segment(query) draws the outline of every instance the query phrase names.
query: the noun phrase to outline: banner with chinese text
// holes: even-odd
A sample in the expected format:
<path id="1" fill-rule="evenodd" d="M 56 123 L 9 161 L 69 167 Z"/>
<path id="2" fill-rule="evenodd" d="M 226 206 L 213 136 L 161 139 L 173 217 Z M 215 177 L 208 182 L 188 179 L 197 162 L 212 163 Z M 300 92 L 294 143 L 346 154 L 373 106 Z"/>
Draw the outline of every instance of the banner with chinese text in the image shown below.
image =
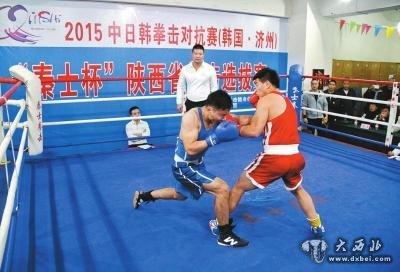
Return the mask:
<path id="1" fill-rule="evenodd" d="M 287 74 L 287 19 L 233 13 L 169 7 L 76 1 L 43 1 L 36 3 L 29 1 L 3 1 L 0 5 L 0 53 L 3 57 L 0 69 L 0 76 L 7 77 L 9 67 L 19 63 L 24 65 L 40 77 L 43 83 L 41 93 L 43 101 L 70 99 L 92 99 L 108 97 L 175 95 L 177 78 L 182 67 L 191 61 L 191 49 L 197 42 L 205 46 L 205 60 L 216 68 L 219 79 L 219 87 L 230 92 L 250 92 L 253 88 L 250 77 L 259 69 L 266 66 L 274 68 L 281 74 Z M 43 121 L 55 121 L 126 116 L 130 106 L 137 105 L 141 107 L 143 115 L 171 113 L 175 112 L 175 98 L 112 102 L 44 105 L 43 112 Z M 74 137 L 79 133 L 90 135 L 88 142 L 106 136 L 123 138 L 125 134 L 120 124 L 96 124 L 96 133 L 89 132 L 87 128 L 73 125 Z M 177 133 L 180 121 L 176 119 L 149 120 L 153 135 Z M 45 128 L 45 145 L 53 142 L 53 136 L 69 137 L 71 126 L 56 127 L 57 132 L 53 132 L 53 128 Z M 234 108 L 248 108 L 248 95 L 238 95 L 234 97 Z M 122 79 L 117 81 L 108 81 L 112 78 Z M 72 82 L 52 82 L 52 80 L 61 81 L 74 81 Z M 286 86 L 283 80 L 282 89 Z"/>

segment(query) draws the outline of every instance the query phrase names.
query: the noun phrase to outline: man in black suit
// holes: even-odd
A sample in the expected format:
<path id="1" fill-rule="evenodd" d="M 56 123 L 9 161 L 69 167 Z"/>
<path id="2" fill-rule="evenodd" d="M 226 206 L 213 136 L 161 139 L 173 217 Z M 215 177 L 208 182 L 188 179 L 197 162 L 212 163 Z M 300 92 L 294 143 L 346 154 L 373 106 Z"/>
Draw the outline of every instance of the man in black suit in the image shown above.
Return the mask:
<path id="1" fill-rule="evenodd" d="M 340 107 L 339 109 L 341 99 L 340 99 L 333 97 L 326 97 L 328 104 L 328 111 L 331 112 L 336 113 L 340 113 Z M 324 91 L 327 94 L 337 95 L 336 88 L 336 81 L 332 79 L 333 80 L 329 80 L 328 87 L 328 89 Z M 331 115 L 329 115 L 328 118 L 328 127 L 332 129 L 339 118 L 339 117 Z"/>
<path id="2" fill-rule="evenodd" d="M 360 107 L 361 103 L 358 101 L 346 99 L 340 99 L 339 104 L 339 113 L 340 113 L 352 116 L 359 116 L 360 114 Z M 350 97 L 361 97 L 361 94 L 354 89 L 350 87 L 350 81 L 348 80 L 344 80 L 343 83 L 343 87 L 339 88 L 336 93 L 338 95 Z"/>

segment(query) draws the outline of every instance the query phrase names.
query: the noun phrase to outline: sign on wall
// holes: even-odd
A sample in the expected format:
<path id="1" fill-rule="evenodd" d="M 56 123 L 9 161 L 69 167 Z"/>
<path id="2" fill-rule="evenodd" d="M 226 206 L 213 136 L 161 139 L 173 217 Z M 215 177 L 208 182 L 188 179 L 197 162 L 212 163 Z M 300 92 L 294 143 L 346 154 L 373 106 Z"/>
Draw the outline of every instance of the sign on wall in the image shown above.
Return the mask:
<path id="1" fill-rule="evenodd" d="M 108 96 L 154 95 L 175 94 L 177 79 L 181 68 L 191 60 L 190 50 L 195 43 L 203 44 L 206 49 L 206 60 L 216 68 L 218 76 L 225 77 L 218 82 L 220 87 L 228 91 L 251 91 L 251 86 L 249 77 L 262 67 L 270 66 L 285 74 L 287 62 L 286 43 L 286 20 L 259 16 L 177 8 L 103 3 L 66 1 L 58 2 L 50 1 L 45 4 L 33 4 L 29 1 L 17 3 L 11 2 L 0 5 L 0 51 L 7 57 L 0 71 L 6 71 L 7 67 L 19 63 L 26 66 L 39 76 L 43 83 L 42 90 L 42 100 L 81 98 L 94 98 Z M 101 78 L 135 78 L 108 84 L 108 89 L 112 88 L 114 92 L 104 91 L 106 84 Z M 56 84 L 52 81 L 76 81 Z M 155 80 L 141 79 L 146 78 L 162 78 Z"/>
<path id="2" fill-rule="evenodd" d="M 199 43 L 211 49 L 281 52 L 286 50 L 281 34 L 283 19 L 249 15 L 177 8 L 104 3 L 63 1 L 48 1 L 48 3 L 32 3 L 32 1 L 10 1 L 0 5 L 0 45 L 6 46 L 67 47 L 134 47 L 157 48 L 187 48 Z"/>
<path id="3" fill-rule="evenodd" d="M 0 55 L 8 57 L 1 59 L 0 76 L 8 76 L 8 67 L 17 64 L 22 64 L 39 76 L 42 81 L 41 97 L 43 101 L 71 99 L 92 99 L 108 97 L 126 97 L 174 95 L 180 69 L 191 61 L 191 49 L 197 42 L 205 46 L 205 61 L 214 66 L 219 78 L 219 87 L 229 92 L 246 92 L 254 90 L 250 77 L 258 70 L 267 66 L 275 69 L 281 74 L 287 74 L 287 19 L 205 10 L 142 5 L 72 1 L 2 1 L 0 5 Z M 91 103 L 44 105 L 44 121 L 52 121 L 125 116 L 129 107 L 136 104 L 140 106 L 144 114 L 162 114 L 176 112 L 175 98 L 116 102 L 107 102 L 107 105 Z M 60 138 L 77 137 L 81 134 L 92 141 L 105 136 L 122 135 L 119 124 L 113 127 L 109 125 L 97 125 L 95 133 L 80 127 L 79 131 L 66 128 L 62 132 L 59 127 L 53 134 Z M 160 132 L 153 130 L 154 134 L 175 133 L 180 120 L 161 121 L 157 126 Z M 235 108 L 249 107 L 245 96 L 235 96 Z M 51 128 L 46 129 L 47 136 L 53 136 Z M 47 137 L 46 144 L 52 143 L 53 137 Z M 113 82 L 109 79 L 120 79 Z"/>

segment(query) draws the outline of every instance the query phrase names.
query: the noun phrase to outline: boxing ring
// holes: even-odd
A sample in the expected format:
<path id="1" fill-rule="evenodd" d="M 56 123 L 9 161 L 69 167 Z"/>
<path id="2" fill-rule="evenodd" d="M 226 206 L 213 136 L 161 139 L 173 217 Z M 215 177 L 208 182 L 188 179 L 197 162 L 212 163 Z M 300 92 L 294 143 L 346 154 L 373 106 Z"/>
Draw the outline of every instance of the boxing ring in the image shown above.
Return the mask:
<path id="1" fill-rule="evenodd" d="M 213 198 L 206 194 L 198 201 L 159 201 L 146 205 L 135 211 L 132 207 L 132 193 L 136 190 L 147 190 L 160 187 L 173 186 L 174 180 L 170 168 L 175 146 L 161 144 L 150 150 L 129 149 L 125 148 L 104 151 L 67 153 L 61 156 L 46 151 L 46 139 L 44 139 L 45 154 L 37 156 L 27 156 L 22 164 L 15 205 L 11 217 L 11 225 L 2 265 L 2 271 L 267 271 L 394 271 L 400 267 L 400 246 L 396 239 L 399 235 L 400 209 L 398 202 L 400 198 L 399 161 L 388 160 L 385 154 L 357 147 L 331 139 L 301 133 L 301 149 L 306 159 L 303 184 L 312 196 L 328 233 L 324 239 L 327 244 L 325 260 L 321 263 L 312 262 L 308 253 L 302 249 L 302 245 L 309 237 L 309 227 L 293 196 L 287 192 L 281 182 L 276 182 L 265 190 L 246 193 L 234 215 L 237 231 L 251 242 L 248 247 L 240 249 L 220 247 L 208 228 L 208 220 L 213 217 Z M 206 153 L 206 164 L 209 170 L 224 179 L 232 186 L 242 170 L 260 149 L 260 139 L 241 138 L 235 141 L 215 146 Z M 47 124 L 45 115 L 43 126 L 71 126 L 75 123 Z M 142 118 L 158 118 L 150 115 Z M 173 115 L 165 118 L 178 118 Z"/>

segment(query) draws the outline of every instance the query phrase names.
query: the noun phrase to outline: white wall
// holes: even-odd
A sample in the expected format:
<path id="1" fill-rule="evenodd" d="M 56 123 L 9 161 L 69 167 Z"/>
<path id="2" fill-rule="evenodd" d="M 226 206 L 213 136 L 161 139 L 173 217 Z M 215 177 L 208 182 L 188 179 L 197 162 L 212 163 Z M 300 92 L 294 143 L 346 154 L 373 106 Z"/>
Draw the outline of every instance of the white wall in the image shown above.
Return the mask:
<path id="1" fill-rule="evenodd" d="M 239 12 L 273 16 L 278 17 L 288 17 L 286 10 L 286 0 L 195 0 L 197 1 L 191 0 L 103 0 L 107 2 L 119 2 L 132 3 L 145 4 L 162 5 L 182 7 L 200 8 L 207 9 L 212 9 L 217 10 Z M 100 3 L 102 0 L 98 0 Z"/>
<path id="2" fill-rule="evenodd" d="M 354 29 L 351 33 L 346 25 L 340 32 L 338 21 L 343 18 L 347 22 L 355 21 L 359 23 L 367 23 L 371 25 L 376 24 L 394 26 L 400 21 L 400 12 L 396 10 L 382 11 L 369 14 L 356 15 L 352 16 L 340 16 L 336 18 L 322 16 L 321 9 L 321 2 L 318 0 L 307 0 L 306 24 L 305 29 L 306 29 L 304 71 L 305 74 L 311 74 L 313 68 L 319 68 L 324 69 L 326 74 L 332 74 L 332 59 L 339 59 L 363 61 L 396 62 L 400 62 L 400 36 L 396 30 L 391 39 L 386 39 L 386 30 L 382 29 L 380 34 L 376 38 L 373 34 L 375 29 L 371 28 L 368 35 L 362 35 Z M 295 15 L 289 19 L 289 26 L 293 23 L 291 19 L 297 17 Z M 289 60 L 291 54 L 289 50 Z"/>
<path id="3" fill-rule="evenodd" d="M 331 74 L 332 58 L 363 61 L 377 61 L 400 62 L 400 37 L 397 31 L 392 39 L 386 39 L 384 30 L 378 37 L 373 37 L 373 28 L 367 36 L 349 32 L 345 30 L 340 31 L 337 23 L 338 19 L 352 20 L 362 23 L 388 25 L 395 25 L 400 21 L 399 0 L 354 0 L 347 4 L 340 0 L 218 0 L 204 0 L 200 1 L 186 0 L 107 0 L 107 2 L 118 2 L 189 7 L 248 13 L 280 17 L 289 17 L 288 24 L 288 65 L 299 64 L 304 65 L 304 74 L 311 74 L 313 68 L 325 69 L 326 74 Z M 357 15 L 345 18 L 344 14 L 365 12 L 374 11 L 375 13 Z M 382 7 L 386 9 L 392 7 L 392 11 L 381 11 Z"/>
<path id="4" fill-rule="evenodd" d="M 330 74 L 332 62 L 332 45 L 329 39 L 330 36 L 329 25 L 332 19 L 327 18 L 320 15 L 317 5 L 316 7 L 313 3 L 309 1 L 307 5 L 307 13 L 306 36 L 306 42 L 304 70 L 304 74 L 312 75 L 312 69 L 324 69 L 326 74 Z"/>
<path id="5" fill-rule="evenodd" d="M 305 57 L 306 48 L 306 36 L 307 14 L 307 0 L 297 0 L 292 3 L 289 7 L 288 12 L 290 14 L 290 18 L 288 22 L 288 67 L 294 64 L 301 64 L 303 67 L 305 62 L 306 56 Z"/>
<path id="6" fill-rule="evenodd" d="M 322 15 L 325 16 L 337 17 L 338 16 L 362 14 L 374 12 L 379 12 L 383 10 L 396 9 L 400 8 L 400 0 L 352 0 L 348 1 L 338 0 L 319 0 L 320 10 Z"/>
<path id="7" fill-rule="evenodd" d="M 304 68 L 304 75 L 312 75 L 312 69 L 324 69 L 326 74 L 331 74 L 333 44 L 331 40 L 331 31 L 330 29 L 332 20 L 334 19 L 321 16 L 320 8 L 315 2 L 308 0 L 293 0 L 291 7 L 288 11 L 290 15 L 289 20 L 288 50 L 289 60 L 288 62 L 289 66 L 293 64 L 301 64 Z"/>

